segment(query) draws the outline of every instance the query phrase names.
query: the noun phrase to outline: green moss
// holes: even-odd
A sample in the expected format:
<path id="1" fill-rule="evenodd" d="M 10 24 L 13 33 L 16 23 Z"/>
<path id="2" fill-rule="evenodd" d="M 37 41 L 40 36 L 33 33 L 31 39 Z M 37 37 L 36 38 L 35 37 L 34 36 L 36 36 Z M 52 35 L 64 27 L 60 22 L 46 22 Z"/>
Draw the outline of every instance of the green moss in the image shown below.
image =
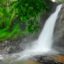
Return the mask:
<path id="1" fill-rule="evenodd" d="M 49 11 L 50 7 L 50 0 L 1 0 L 0 3 L 0 41 L 8 40 L 12 40 L 13 38 L 13 40 L 20 36 L 20 37 L 23 36 L 27 35 L 27 34 L 31 33 L 31 34 L 38 31 L 39 29 L 40 18 L 41 14 L 47 12 L 45 11 Z"/>
<path id="2" fill-rule="evenodd" d="M 56 0 L 56 2 L 60 3 L 64 3 L 64 0 Z"/>

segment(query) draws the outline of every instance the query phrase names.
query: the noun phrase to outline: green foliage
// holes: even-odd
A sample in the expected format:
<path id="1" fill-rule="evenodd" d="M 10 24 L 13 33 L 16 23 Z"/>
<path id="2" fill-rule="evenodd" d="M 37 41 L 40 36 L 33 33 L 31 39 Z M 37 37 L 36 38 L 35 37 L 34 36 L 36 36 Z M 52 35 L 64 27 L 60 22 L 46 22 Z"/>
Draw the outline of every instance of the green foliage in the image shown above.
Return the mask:
<path id="1" fill-rule="evenodd" d="M 27 0 L 29 1 L 25 0 L 19 0 L 19 4 L 18 2 L 19 8 L 18 6 L 19 10 L 19 13 L 21 17 L 21 20 L 24 21 L 36 16 L 38 13 L 42 11 L 43 13 L 46 9 L 47 10 L 50 8 L 48 7 L 49 5 L 48 1 L 49 2 L 48 0 L 42 1 L 44 0 Z"/>
<path id="2" fill-rule="evenodd" d="M 13 39 L 13 40 L 17 38 L 17 37 L 24 36 L 30 33 L 30 34 L 38 31 L 39 29 L 39 25 L 40 17 L 43 11 L 43 13 L 44 13 L 49 10 L 50 6 L 50 0 L 0 0 L 0 41 L 9 40 Z"/>
<path id="3" fill-rule="evenodd" d="M 60 3 L 64 3 L 64 0 L 56 0 L 56 2 Z"/>

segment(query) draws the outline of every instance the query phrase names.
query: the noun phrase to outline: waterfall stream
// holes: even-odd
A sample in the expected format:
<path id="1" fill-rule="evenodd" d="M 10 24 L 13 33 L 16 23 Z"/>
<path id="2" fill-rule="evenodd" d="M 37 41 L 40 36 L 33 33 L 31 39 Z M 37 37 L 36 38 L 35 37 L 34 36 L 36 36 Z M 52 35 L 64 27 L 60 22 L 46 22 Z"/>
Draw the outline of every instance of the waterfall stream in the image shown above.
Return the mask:
<path id="1" fill-rule="evenodd" d="M 51 53 L 53 51 L 52 47 L 53 41 L 53 34 L 56 21 L 58 17 L 58 15 L 61 9 L 62 5 L 58 5 L 56 8 L 55 12 L 52 13 L 46 21 L 46 22 L 40 34 L 40 35 L 36 41 L 32 42 L 33 44 L 31 48 L 29 50 L 28 48 L 26 49 L 22 52 L 16 53 L 11 55 L 11 57 L 19 56 L 17 60 L 27 59 L 34 56 L 39 55 L 43 55 Z M 2 58 L 1 55 L 0 58 Z"/>
<path id="2" fill-rule="evenodd" d="M 24 59 L 37 55 L 43 55 L 48 54 L 52 52 L 52 53 L 56 53 L 52 51 L 54 50 L 52 48 L 53 40 L 53 34 L 56 21 L 58 17 L 58 15 L 61 9 L 62 5 L 58 5 L 54 13 L 52 13 L 48 19 L 47 19 L 43 29 L 42 30 L 42 31 L 39 37 L 36 41 L 32 42 L 34 43 L 32 46 L 32 48 L 24 50 L 24 51 L 17 54 L 18 56 L 19 54 L 19 59 Z"/>

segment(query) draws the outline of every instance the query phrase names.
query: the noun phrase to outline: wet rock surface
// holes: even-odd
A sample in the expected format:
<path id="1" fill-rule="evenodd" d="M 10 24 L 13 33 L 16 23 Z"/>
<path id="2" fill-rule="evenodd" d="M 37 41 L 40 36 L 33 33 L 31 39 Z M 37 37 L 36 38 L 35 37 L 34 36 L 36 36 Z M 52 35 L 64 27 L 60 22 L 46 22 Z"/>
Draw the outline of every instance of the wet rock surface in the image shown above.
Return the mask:
<path id="1" fill-rule="evenodd" d="M 58 18 L 56 22 L 54 33 L 53 38 L 54 39 L 53 42 L 54 40 L 53 47 L 54 49 L 58 51 L 59 51 L 60 54 L 64 54 L 64 3 L 62 7 L 62 8 L 58 16 Z"/>
<path id="2" fill-rule="evenodd" d="M 35 61 L 39 62 L 40 64 L 64 64 L 64 62 L 63 59 L 61 59 L 63 57 L 64 58 L 62 55 L 58 55 L 58 56 L 38 56 L 38 57 L 35 57 Z M 60 58 L 60 57 L 62 57 Z M 55 59 L 56 58 L 56 59 Z M 59 59 L 60 59 L 60 60 Z"/>
<path id="3" fill-rule="evenodd" d="M 5 41 L 5 42 L 0 44 L 0 54 L 5 54 L 12 53 L 13 51 L 13 53 L 17 51 L 15 50 L 19 51 L 20 50 L 19 47 L 19 43 L 18 45 L 19 41 L 11 41 L 13 42 L 9 41 Z"/>
<path id="4" fill-rule="evenodd" d="M 0 61 L 1 64 L 64 64 L 64 62 L 60 62 L 54 59 L 52 55 L 51 57 L 49 56 L 50 57 L 46 56 L 38 56 L 40 57 L 31 58 L 27 60 L 19 61 L 11 61 L 15 59 L 10 60 L 10 59 L 2 61 Z M 6 62 L 5 63 L 5 61 L 6 61 Z"/>

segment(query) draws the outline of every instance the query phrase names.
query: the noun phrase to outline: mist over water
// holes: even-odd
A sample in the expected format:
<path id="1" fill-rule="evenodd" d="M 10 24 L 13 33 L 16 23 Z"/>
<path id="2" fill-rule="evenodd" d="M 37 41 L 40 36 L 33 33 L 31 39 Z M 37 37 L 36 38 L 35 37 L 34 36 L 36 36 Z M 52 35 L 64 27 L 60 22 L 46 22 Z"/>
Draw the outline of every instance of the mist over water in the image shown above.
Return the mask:
<path id="1" fill-rule="evenodd" d="M 58 17 L 58 15 L 61 9 L 62 5 L 63 4 L 60 5 L 59 4 L 56 8 L 55 12 L 50 15 L 48 19 L 47 19 L 43 29 L 42 30 L 40 34 L 40 35 L 37 40 L 32 42 L 33 44 L 31 48 L 27 48 L 22 52 L 16 53 L 11 55 L 11 57 L 20 56 L 16 59 L 18 60 L 27 59 L 34 56 L 39 55 L 52 54 L 55 54 L 57 52 L 54 52 L 52 48 L 53 40 L 53 34 L 56 21 Z M 53 53 L 51 53 L 51 52 L 52 52 Z"/>

